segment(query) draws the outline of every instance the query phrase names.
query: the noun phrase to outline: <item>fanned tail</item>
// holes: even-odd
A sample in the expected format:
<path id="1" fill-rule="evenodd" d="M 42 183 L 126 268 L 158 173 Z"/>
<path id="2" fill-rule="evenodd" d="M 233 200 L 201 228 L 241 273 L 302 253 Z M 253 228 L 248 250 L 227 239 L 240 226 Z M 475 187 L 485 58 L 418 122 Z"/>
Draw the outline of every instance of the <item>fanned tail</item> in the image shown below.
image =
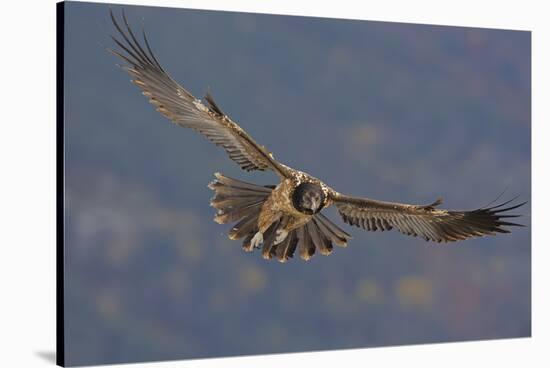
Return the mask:
<path id="1" fill-rule="evenodd" d="M 275 245 L 276 231 L 288 220 L 285 217 L 273 223 L 264 235 L 264 242 L 262 248 L 262 258 L 269 259 L 275 258 L 281 262 L 285 262 L 292 258 L 297 248 L 301 258 L 306 261 L 312 258 L 317 250 L 321 255 L 328 255 L 332 253 L 333 249 L 333 244 L 343 247 L 347 247 L 347 241 L 351 236 L 331 222 L 328 218 L 321 214 L 316 214 L 309 222 L 304 225 L 289 232 L 285 239 L 281 242 Z"/>
<path id="2" fill-rule="evenodd" d="M 213 220 L 221 224 L 237 222 L 228 233 L 230 240 L 244 239 L 242 245 L 243 250 L 250 252 L 254 250 L 251 240 L 258 231 L 258 219 L 263 204 L 268 198 L 275 186 L 262 186 L 245 182 L 216 173 L 216 179 L 207 186 L 215 192 L 210 204 L 218 210 Z M 266 259 L 276 258 L 281 262 L 285 262 L 293 257 L 297 248 L 300 256 L 303 260 L 309 260 L 314 254 L 317 249 L 322 255 L 330 255 L 333 249 L 333 244 L 343 247 L 347 246 L 347 240 L 352 237 L 320 213 L 313 216 L 312 220 L 303 226 L 293 230 L 279 243 L 275 244 L 277 230 L 285 225 L 288 218 L 284 217 L 273 223 L 265 233 L 262 248 L 262 256 Z"/>

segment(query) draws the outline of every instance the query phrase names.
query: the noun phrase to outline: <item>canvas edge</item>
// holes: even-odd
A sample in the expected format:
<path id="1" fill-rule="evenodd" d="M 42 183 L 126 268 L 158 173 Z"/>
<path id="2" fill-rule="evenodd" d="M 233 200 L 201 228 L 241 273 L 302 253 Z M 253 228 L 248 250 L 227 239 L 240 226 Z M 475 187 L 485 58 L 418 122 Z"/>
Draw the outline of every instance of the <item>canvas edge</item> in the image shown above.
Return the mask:
<path id="1" fill-rule="evenodd" d="M 60 366 L 65 366 L 65 333 L 64 314 L 65 310 L 64 305 L 64 201 L 64 74 L 65 4 L 64 2 L 57 2 L 56 5 L 56 364 Z"/>

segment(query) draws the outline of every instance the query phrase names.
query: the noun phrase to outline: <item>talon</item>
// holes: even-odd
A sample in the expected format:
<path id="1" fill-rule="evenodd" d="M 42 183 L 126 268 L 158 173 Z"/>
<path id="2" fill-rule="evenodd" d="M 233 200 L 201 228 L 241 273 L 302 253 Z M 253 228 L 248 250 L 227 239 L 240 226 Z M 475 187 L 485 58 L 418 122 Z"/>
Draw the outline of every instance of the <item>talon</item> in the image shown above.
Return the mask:
<path id="1" fill-rule="evenodd" d="M 285 240 L 289 232 L 283 229 L 277 229 L 276 232 L 276 237 L 274 243 L 275 245 L 280 243 Z"/>
<path id="2" fill-rule="evenodd" d="M 259 248 L 261 244 L 262 242 L 263 244 L 263 235 L 261 232 L 257 232 L 251 240 L 251 244 L 250 242 L 251 248 Z"/>

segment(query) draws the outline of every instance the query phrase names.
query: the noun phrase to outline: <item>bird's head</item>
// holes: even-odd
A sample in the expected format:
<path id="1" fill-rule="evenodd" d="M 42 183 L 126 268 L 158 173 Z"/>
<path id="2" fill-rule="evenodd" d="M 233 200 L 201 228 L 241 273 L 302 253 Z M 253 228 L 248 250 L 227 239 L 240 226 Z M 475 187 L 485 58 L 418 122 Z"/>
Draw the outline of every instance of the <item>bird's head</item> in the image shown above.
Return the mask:
<path id="1" fill-rule="evenodd" d="M 324 207 L 325 201 L 325 195 L 320 185 L 311 183 L 301 183 L 294 191 L 292 197 L 293 206 L 300 212 L 310 215 L 316 214 Z"/>

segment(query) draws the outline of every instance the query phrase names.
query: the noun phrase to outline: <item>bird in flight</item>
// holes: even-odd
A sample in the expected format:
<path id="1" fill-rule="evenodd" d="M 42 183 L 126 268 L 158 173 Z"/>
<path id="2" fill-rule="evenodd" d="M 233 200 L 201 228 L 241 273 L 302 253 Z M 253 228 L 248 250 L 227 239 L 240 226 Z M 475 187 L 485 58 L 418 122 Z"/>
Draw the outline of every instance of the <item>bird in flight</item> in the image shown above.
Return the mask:
<path id="1" fill-rule="evenodd" d="M 163 68 L 153 53 L 143 29 L 140 42 L 129 25 L 123 11 L 121 25 L 111 11 L 110 15 L 119 37 L 111 36 L 119 49 L 106 49 L 127 63 L 122 68 L 132 76 L 132 82 L 139 87 L 157 111 L 177 125 L 195 130 L 226 151 L 230 158 L 246 171 L 261 170 L 270 170 L 279 177 L 279 184 L 262 186 L 227 177 L 215 172 L 215 180 L 208 185 L 215 193 L 210 203 L 217 211 L 214 220 L 219 224 L 235 223 L 229 232 L 229 239 L 243 239 L 242 247 L 246 252 L 260 249 L 263 257 L 284 262 L 292 258 L 297 248 L 301 259 L 308 260 L 317 252 L 326 256 L 333 251 L 333 244 L 345 247 L 351 236 L 322 214 L 322 210 L 334 205 L 345 223 L 370 231 L 384 231 L 394 229 L 405 235 L 417 236 L 433 242 L 451 242 L 500 233 L 510 233 L 509 226 L 523 226 L 506 219 L 516 217 L 508 212 L 527 203 L 511 204 L 513 199 L 492 207 L 484 207 L 469 211 L 455 211 L 436 208 L 442 203 L 441 199 L 425 205 L 403 204 L 350 196 L 338 192 L 310 174 L 291 168 L 276 160 L 266 148 L 258 143 L 222 110 L 209 93 L 204 97 L 205 103 L 195 97 L 181 85 L 174 81 Z"/>

